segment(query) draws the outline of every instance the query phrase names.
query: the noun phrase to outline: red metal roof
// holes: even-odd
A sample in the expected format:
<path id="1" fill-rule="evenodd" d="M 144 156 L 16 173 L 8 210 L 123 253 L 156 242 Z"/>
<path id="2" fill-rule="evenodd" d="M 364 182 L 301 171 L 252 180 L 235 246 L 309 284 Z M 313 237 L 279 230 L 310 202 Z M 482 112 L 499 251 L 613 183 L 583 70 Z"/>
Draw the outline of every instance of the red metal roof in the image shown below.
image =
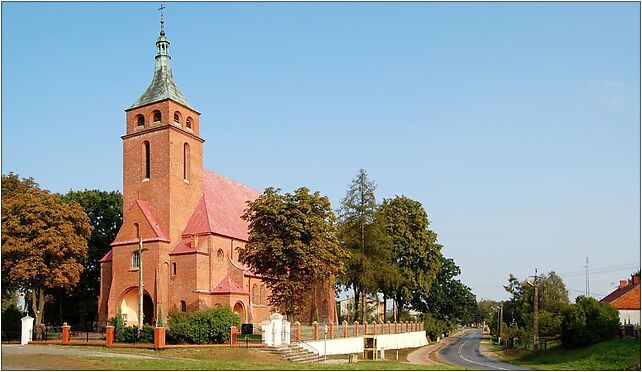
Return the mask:
<path id="1" fill-rule="evenodd" d="M 166 232 L 160 226 L 157 219 L 148 203 L 142 200 L 136 200 L 130 209 L 130 213 L 137 206 L 141 212 L 156 236 L 154 237 L 145 237 L 142 242 L 149 242 L 159 241 L 171 242 Z M 114 246 L 134 244 L 138 243 L 138 239 L 134 238 L 126 239 L 121 235 L 125 235 L 121 227 L 114 241 L 109 246 Z"/>
<path id="2" fill-rule="evenodd" d="M 218 174 L 204 169 L 203 178 L 203 196 L 197 205 L 184 230 L 183 235 L 211 233 L 228 237 L 243 241 L 248 241 L 248 223 L 241 218 L 247 206 L 246 202 L 256 199 L 261 193 L 242 184 Z"/>
<path id="3" fill-rule="evenodd" d="M 204 237 L 198 239 L 197 247 L 192 248 L 191 243 L 191 237 L 186 237 L 181 239 L 178 244 L 174 247 L 170 253 L 170 255 L 182 254 L 193 253 L 198 252 L 207 253 L 207 249 L 201 249 L 206 245 L 207 239 Z"/>
<path id="4" fill-rule="evenodd" d="M 165 232 L 160 226 L 157 219 L 148 203 L 142 200 L 136 200 L 139 207 L 147 220 L 150 224 L 153 230 L 158 237 L 163 240 L 169 241 L 169 237 Z"/>
<path id="5" fill-rule="evenodd" d="M 107 252 L 99 262 L 107 262 L 112 261 L 112 250 L 109 250 L 109 252 Z"/>
<path id="6" fill-rule="evenodd" d="M 242 294 L 246 295 L 250 293 L 246 291 L 240 286 L 227 274 L 216 286 L 210 293 L 213 294 Z"/>

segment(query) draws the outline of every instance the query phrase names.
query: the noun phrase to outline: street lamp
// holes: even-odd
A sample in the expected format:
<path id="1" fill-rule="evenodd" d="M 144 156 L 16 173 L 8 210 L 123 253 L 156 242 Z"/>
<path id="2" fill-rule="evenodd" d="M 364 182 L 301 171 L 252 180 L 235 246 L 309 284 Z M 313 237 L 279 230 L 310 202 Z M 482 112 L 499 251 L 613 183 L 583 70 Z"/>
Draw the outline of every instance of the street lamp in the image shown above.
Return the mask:
<path id="1" fill-rule="evenodd" d="M 503 315 L 503 303 L 499 305 L 501 306 L 494 306 L 494 308 L 498 310 L 498 344 L 501 344 L 501 327 Z"/>

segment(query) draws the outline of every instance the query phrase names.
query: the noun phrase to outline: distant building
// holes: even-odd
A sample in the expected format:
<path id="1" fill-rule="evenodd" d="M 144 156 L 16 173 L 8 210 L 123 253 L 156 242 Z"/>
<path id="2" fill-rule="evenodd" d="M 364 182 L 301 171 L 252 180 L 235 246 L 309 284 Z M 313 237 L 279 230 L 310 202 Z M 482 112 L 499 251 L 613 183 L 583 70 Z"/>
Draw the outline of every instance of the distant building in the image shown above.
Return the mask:
<path id="1" fill-rule="evenodd" d="M 366 301 L 367 315 L 368 320 L 375 320 L 375 318 L 377 322 L 382 322 L 384 318 L 385 306 L 384 302 L 374 298 L 368 297 Z M 351 321 L 350 317 L 354 316 L 354 310 L 355 306 L 354 302 L 354 298 L 348 298 L 343 300 L 337 301 L 338 307 L 339 317 L 346 320 Z"/>
<path id="2" fill-rule="evenodd" d="M 602 302 L 609 303 L 619 311 L 620 319 L 620 324 L 636 324 L 640 325 L 640 309 L 641 311 L 640 302 L 641 298 L 640 291 L 640 277 L 635 275 L 630 283 L 628 280 L 621 280 L 618 288 L 599 301 Z"/>

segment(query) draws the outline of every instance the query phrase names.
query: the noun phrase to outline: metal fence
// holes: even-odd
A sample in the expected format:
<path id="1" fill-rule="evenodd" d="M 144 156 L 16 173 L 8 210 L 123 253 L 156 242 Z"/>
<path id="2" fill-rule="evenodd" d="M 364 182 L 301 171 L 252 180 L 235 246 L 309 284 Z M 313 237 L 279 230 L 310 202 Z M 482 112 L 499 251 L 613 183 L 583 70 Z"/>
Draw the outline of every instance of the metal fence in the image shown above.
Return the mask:
<path id="1" fill-rule="evenodd" d="M 79 324 L 72 324 L 70 331 L 70 339 L 74 341 L 83 341 L 87 342 L 94 341 L 101 341 L 106 339 L 106 323 L 90 322 L 87 322 Z"/>
<path id="2" fill-rule="evenodd" d="M 61 326 L 46 324 L 41 324 L 39 334 L 37 331 L 35 325 L 32 331 L 32 340 L 37 341 L 57 341 L 62 340 L 62 328 Z"/>
<path id="3" fill-rule="evenodd" d="M 21 337 L 21 331 L 9 330 L 2 330 L 1 335 L 2 344 L 3 343 L 20 343 Z"/>
<path id="4" fill-rule="evenodd" d="M 405 333 L 423 330 L 423 324 L 419 323 L 373 323 L 369 324 L 359 323 L 349 323 L 345 324 L 341 323 L 336 325 L 327 324 L 328 332 L 326 335 L 325 330 L 326 324 L 318 324 L 318 330 L 317 339 L 321 340 L 325 337 L 334 339 L 339 338 L 378 334 Z M 297 326 L 299 330 L 301 340 L 315 340 L 315 325 L 298 325 L 295 323 L 291 325 L 291 339 L 293 342 L 297 341 Z"/>

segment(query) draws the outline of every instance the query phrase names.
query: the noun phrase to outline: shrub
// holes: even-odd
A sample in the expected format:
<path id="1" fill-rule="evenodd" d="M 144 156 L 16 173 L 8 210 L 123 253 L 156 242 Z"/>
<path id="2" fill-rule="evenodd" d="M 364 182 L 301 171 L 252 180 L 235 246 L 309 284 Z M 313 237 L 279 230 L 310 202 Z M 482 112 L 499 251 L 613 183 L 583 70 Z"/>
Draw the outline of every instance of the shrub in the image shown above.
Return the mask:
<path id="1" fill-rule="evenodd" d="M 568 347 L 579 347 L 594 344 L 601 341 L 610 339 L 616 336 L 619 329 L 619 314 L 609 303 L 601 303 L 594 299 L 581 296 L 576 299 L 576 304 L 570 306 L 564 310 L 561 328 L 561 338 L 564 345 Z"/>
<path id="2" fill-rule="evenodd" d="M 560 335 L 561 330 L 561 322 L 562 320 L 561 313 L 555 313 L 545 310 L 541 310 L 539 313 L 539 337 Z"/>
<path id="3" fill-rule="evenodd" d="M 208 310 L 190 313 L 190 314 L 181 313 L 175 310 L 170 311 L 169 315 L 167 336 L 169 342 L 182 343 L 205 344 L 220 344 L 229 342 L 230 326 L 240 326 L 240 317 L 227 307 L 217 307 Z"/>
<path id="4" fill-rule="evenodd" d="M 140 338 L 138 338 L 138 327 L 134 326 L 125 326 L 121 315 L 120 314 L 110 319 L 109 324 L 115 327 L 114 341 L 117 342 L 130 343 L 141 342 L 154 343 L 154 327 L 150 325 L 144 324 L 141 330 Z"/>
<path id="5" fill-rule="evenodd" d="M 7 331 L 13 333 L 21 331 L 21 319 L 23 316 L 23 314 L 13 303 L 1 312 L 2 330 Z"/>
<path id="6" fill-rule="evenodd" d="M 444 320 L 436 318 L 432 313 L 424 313 L 424 328 L 431 341 L 434 341 L 443 334 L 448 331 L 452 328 L 454 328 L 452 324 Z"/>

